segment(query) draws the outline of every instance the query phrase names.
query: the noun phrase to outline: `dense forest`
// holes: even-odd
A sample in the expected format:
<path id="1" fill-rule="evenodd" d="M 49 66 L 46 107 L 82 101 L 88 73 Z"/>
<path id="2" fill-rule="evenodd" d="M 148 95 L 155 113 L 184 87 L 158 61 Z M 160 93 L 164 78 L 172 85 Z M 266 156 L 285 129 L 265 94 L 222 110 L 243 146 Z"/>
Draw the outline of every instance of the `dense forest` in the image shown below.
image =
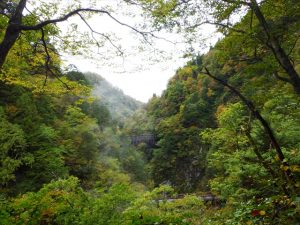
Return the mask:
<path id="1" fill-rule="evenodd" d="M 149 45 L 148 34 L 155 39 L 155 34 L 142 31 L 115 18 L 111 9 L 80 6 L 80 1 L 71 1 L 71 5 L 61 10 L 63 15 L 57 15 L 60 3 L 40 1 L 32 11 L 25 7 L 32 1 L 20 0 L 5 0 L 0 2 L 0 225 L 28 224 L 137 225 L 159 224 L 163 225 L 276 224 L 300 225 L 300 15 L 300 0 L 235 1 L 227 0 L 170 0 L 166 1 L 154 0 L 120 1 L 129 6 L 140 7 L 152 30 L 177 32 L 186 36 L 188 44 L 197 44 L 201 25 L 213 24 L 222 37 L 208 52 L 200 54 L 196 50 L 186 53 L 191 58 L 183 67 L 178 69 L 161 96 L 154 95 L 145 105 L 127 96 L 114 88 L 98 74 L 80 72 L 73 66 L 64 66 L 60 51 L 71 50 L 75 55 L 92 43 L 100 47 L 94 36 L 89 40 L 76 40 L 78 34 L 62 36 L 57 24 L 77 15 L 95 34 L 87 20 L 93 13 L 107 15 L 116 22 L 139 34 Z M 101 37 L 119 51 L 110 36 L 100 33 Z"/>

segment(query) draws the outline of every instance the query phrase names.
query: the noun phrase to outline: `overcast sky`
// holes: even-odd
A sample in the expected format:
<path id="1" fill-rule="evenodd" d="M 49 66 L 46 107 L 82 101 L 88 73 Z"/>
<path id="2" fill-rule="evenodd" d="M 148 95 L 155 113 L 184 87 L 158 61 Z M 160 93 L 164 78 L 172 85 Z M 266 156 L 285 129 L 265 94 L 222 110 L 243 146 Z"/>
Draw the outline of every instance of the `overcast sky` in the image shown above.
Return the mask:
<path id="1" fill-rule="evenodd" d="M 101 66 L 94 65 L 96 64 L 88 59 L 84 60 L 83 58 L 72 58 L 71 62 L 76 65 L 79 70 L 83 72 L 92 72 L 97 73 L 103 77 L 112 84 L 117 87 L 121 89 L 126 94 L 142 102 L 146 102 L 152 97 L 154 93 L 160 95 L 167 85 L 169 79 L 174 75 L 176 70 L 181 66 L 184 65 L 184 60 L 179 58 L 178 61 L 174 59 L 173 63 L 168 61 L 163 65 L 160 63 L 154 64 L 144 70 L 141 69 L 137 71 L 125 71 L 121 73 L 115 72 L 113 67 L 112 69 L 106 68 L 102 69 Z"/>
<path id="2" fill-rule="evenodd" d="M 169 79 L 173 76 L 178 68 L 183 66 L 187 59 L 183 59 L 183 50 L 187 47 L 183 44 L 179 44 L 175 45 L 165 40 L 159 39 L 154 39 L 153 46 L 139 44 L 143 39 L 140 35 L 125 26 L 118 24 L 110 18 L 104 15 L 100 16 L 98 15 L 88 20 L 92 29 L 110 36 L 117 47 L 121 45 L 125 55 L 122 57 L 116 57 L 116 49 L 107 41 L 99 50 L 94 46 L 90 49 L 96 54 L 91 54 L 90 58 L 83 56 L 73 56 L 67 55 L 65 64 L 74 64 L 81 72 L 92 72 L 97 73 L 106 79 L 115 86 L 121 89 L 126 94 L 134 98 L 143 102 L 147 102 L 154 94 L 160 95 L 165 88 Z M 118 9 L 122 8 L 123 12 L 128 12 L 132 9 L 125 9 L 116 4 L 116 10 L 113 15 L 124 23 L 134 26 L 139 23 L 144 22 L 142 16 L 137 16 L 133 17 L 129 15 L 125 15 Z M 91 33 L 89 29 L 83 21 L 75 17 L 60 25 L 64 32 L 69 28 L 71 23 L 75 23 L 79 25 L 79 30 L 87 35 Z M 174 34 L 168 34 L 156 34 L 160 37 L 163 37 L 173 42 L 180 40 L 180 37 Z M 213 27 L 204 27 L 203 32 L 206 37 L 211 35 Z M 112 1 L 104 1 L 111 6 Z M 215 39 L 210 39 L 209 43 L 214 43 Z M 94 34 L 97 39 L 100 35 Z M 203 47 L 201 51 L 205 51 Z M 164 51 L 162 55 L 160 51 Z"/>

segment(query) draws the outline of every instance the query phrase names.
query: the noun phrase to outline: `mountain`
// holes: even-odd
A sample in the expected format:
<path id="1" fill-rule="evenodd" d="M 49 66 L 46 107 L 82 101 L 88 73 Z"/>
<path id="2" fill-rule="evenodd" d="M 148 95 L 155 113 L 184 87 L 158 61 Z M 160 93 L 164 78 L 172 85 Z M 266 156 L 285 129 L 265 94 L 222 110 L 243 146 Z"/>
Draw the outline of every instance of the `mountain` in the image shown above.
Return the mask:
<path id="1" fill-rule="evenodd" d="M 86 78 L 93 86 L 93 95 L 99 98 L 109 109 L 113 119 L 120 121 L 122 123 L 127 118 L 133 115 L 135 111 L 143 106 L 143 103 L 123 93 L 123 91 L 115 87 L 98 74 L 89 72 L 84 74 Z"/>

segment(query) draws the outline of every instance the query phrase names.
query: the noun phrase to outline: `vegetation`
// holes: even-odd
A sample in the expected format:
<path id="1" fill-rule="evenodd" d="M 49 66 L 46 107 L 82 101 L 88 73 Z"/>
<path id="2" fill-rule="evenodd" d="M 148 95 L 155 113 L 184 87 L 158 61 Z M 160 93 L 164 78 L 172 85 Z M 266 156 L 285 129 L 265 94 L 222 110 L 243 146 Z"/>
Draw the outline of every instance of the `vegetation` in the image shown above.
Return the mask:
<path id="1" fill-rule="evenodd" d="M 125 123 L 126 119 L 132 116 L 136 110 L 142 107 L 142 103 L 136 100 L 131 97 L 124 94 L 123 91 L 113 86 L 103 78 L 100 75 L 91 73 L 86 73 L 85 76 L 88 80 L 94 87 L 92 92 L 94 96 L 98 97 L 102 102 L 109 110 L 113 119 L 121 126 Z"/>
<path id="2" fill-rule="evenodd" d="M 184 67 L 179 68 L 160 97 L 155 96 L 144 106 L 110 87 L 104 79 L 94 74 L 84 74 L 71 68 L 63 69 L 56 40 L 59 30 L 54 24 L 77 14 L 84 22 L 81 12 L 102 13 L 113 19 L 109 11 L 81 7 L 80 2 L 63 9 L 58 19 L 51 19 L 57 13 L 51 11 L 47 15 L 45 9 L 50 5 L 41 1 L 32 13 L 23 13 L 27 0 L 0 2 L 0 224 L 6 225 L 15 224 L 145 224 L 233 224 L 300 224 L 300 112 L 299 83 L 300 77 L 299 0 L 235 1 L 175 1 L 140 0 L 136 1 L 123 1 L 127 4 L 142 6 L 146 16 L 156 30 L 166 29 L 181 32 L 195 44 L 198 28 L 204 24 L 215 24 L 224 37 L 204 55 L 193 54 L 191 59 Z M 142 142 L 135 146 L 130 144 L 130 135 L 150 134 L 157 140 L 154 146 Z M 241 18 L 237 23 L 232 23 L 232 16 Z M 209 8 L 212 14 L 204 14 Z M 70 39 L 63 39 L 65 45 Z"/>

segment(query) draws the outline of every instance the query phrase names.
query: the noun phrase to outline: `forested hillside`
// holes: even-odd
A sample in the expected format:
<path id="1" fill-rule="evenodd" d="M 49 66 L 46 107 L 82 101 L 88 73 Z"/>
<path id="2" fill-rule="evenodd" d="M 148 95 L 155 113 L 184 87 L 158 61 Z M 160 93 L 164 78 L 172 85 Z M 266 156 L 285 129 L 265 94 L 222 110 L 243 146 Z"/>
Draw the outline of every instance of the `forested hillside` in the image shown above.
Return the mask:
<path id="1" fill-rule="evenodd" d="M 104 78 L 97 74 L 90 73 L 86 73 L 85 76 L 90 83 L 93 84 L 93 92 L 92 90 L 93 95 L 99 98 L 107 107 L 109 109 L 112 116 L 116 121 L 124 123 L 126 119 L 132 115 L 137 109 L 141 108 L 143 104 L 129 96 L 125 95 L 122 90 L 118 89 L 105 80 Z"/>
<path id="2" fill-rule="evenodd" d="M 79 1 L 73 1 L 65 8 L 54 2 L 41 1 L 36 5 L 29 1 L 0 1 L 0 224 L 6 225 L 23 224 L 141 225 L 160 224 L 196 225 L 281 224 L 298 225 L 300 220 L 300 44 L 300 0 L 232 1 L 180 1 L 176 0 L 164 1 L 151 0 L 119 1 L 130 6 L 140 6 L 146 19 L 151 23 L 151 29 L 158 31 L 164 30 L 183 33 L 190 45 L 197 43 L 198 28 L 204 24 L 214 24 L 223 37 L 205 54 L 189 52 L 191 59 L 186 65 L 178 69 L 161 96 L 154 96 L 145 106 L 115 90 L 98 75 L 82 73 L 64 66 L 60 52 L 70 49 L 74 54 L 91 43 L 99 48 L 104 46 L 92 35 L 91 40 L 79 39 L 76 25 L 72 24 L 72 32 L 64 37 L 57 24 L 76 15 L 95 33 L 87 21 L 92 14 L 101 14 L 141 35 L 146 43 L 150 44 L 147 35 L 158 37 L 152 33 L 142 31 L 115 18 L 113 7 L 93 8 L 98 5 L 94 1 L 88 8 L 84 8 Z M 121 49 L 106 34 L 97 32 L 101 37 L 122 53 Z M 237 23 L 231 23 L 231 17 L 240 18 Z M 144 137 L 133 143 L 132 136 Z M 146 136 L 152 137 L 151 144 L 147 142 Z M 28 3 L 34 10 L 25 7 Z"/>

